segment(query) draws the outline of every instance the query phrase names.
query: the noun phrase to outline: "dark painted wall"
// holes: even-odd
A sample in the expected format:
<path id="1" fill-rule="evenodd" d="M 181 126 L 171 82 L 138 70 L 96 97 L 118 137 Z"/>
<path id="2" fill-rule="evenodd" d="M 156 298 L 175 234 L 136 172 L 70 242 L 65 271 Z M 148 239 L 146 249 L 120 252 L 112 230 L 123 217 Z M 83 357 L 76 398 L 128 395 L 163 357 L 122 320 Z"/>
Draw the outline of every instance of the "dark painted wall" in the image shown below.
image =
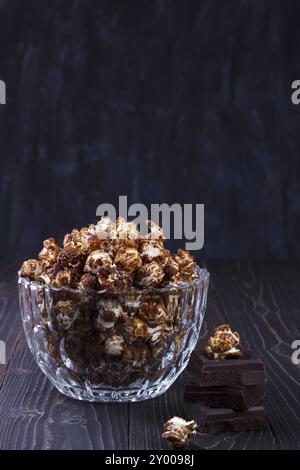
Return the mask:
<path id="1" fill-rule="evenodd" d="M 300 257 L 300 108 L 291 104 L 291 81 L 300 78 L 300 5 L 298 1 L 236 1 L 204 0 L 192 1 L 0 0 L 0 78 L 7 84 L 7 105 L 0 105 L 0 142 L 1 172 L 0 176 L 1 258 L 33 256 L 43 238 L 49 235 L 60 235 L 74 226 L 94 221 L 96 208 L 102 202 L 116 202 L 118 194 L 127 194 L 130 202 L 163 202 L 206 203 L 206 240 L 202 256 L 216 257 L 269 256 L 284 258 Z"/>

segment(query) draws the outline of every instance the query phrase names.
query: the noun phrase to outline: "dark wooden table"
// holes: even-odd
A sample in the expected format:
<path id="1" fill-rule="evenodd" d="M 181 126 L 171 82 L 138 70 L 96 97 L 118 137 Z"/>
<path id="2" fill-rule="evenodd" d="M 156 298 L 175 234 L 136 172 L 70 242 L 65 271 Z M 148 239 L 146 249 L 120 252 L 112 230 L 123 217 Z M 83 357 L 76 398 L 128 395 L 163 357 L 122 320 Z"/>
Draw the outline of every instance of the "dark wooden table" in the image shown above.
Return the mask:
<path id="1" fill-rule="evenodd" d="M 156 399 L 134 404 L 89 404 L 69 399 L 57 392 L 36 365 L 27 347 L 21 326 L 16 287 L 16 267 L 11 266 L 1 270 L 0 279 L 0 338 L 7 343 L 7 364 L 0 367 L 0 449 L 167 449 L 167 443 L 160 438 L 163 422 L 174 415 L 185 416 L 183 397 L 184 374 L 164 395 Z M 198 449 L 300 449 L 300 367 L 291 362 L 292 343 L 295 339 L 300 339 L 300 262 L 210 261 L 204 264 L 212 274 L 205 322 L 201 334 L 201 341 L 214 326 L 227 321 L 240 332 L 245 343 L 265 361 L 269 379 L 265 404 L 269 417 L 270 427 L 268 431 L 232 434 L 204 435 L 194 439 L 191 448 Z"/>

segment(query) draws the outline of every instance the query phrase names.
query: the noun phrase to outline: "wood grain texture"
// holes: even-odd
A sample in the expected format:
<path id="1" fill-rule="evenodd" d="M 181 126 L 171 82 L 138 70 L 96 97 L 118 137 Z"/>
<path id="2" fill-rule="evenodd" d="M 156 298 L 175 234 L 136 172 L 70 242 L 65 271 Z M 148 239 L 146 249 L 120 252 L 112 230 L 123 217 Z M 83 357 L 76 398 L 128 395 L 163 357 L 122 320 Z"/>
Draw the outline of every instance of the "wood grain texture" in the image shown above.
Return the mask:
<path id="1" fill-rule="evenodd" d="M 63 396 L 55 389 L 39 369 L 27 347 L 23 338 L 11 363 L 2 388 L 0 392 L 0 449 L 39 449 L 43 450 L 54 449 L 58 450 L 85 449 L 101 449 L 124 450 L 128 448 L 128 404 L 111 406 L 103 404 L 94 405 L 73 400 Z"/>
<path id="2" fill-rule="evenodd" d="M 20 315 L 17 314 L 18 310 L 18 295 L 16 281 L 17 278 L 16 265 L 12 265 L 0 270 L 0 340 L 5 341 L 6 355 L 6 364 L 0 364 L 0 390 L 4 376 L 8 368 L 14 352 L 22 334 L 21 321 Z"/>
<path id="3" fill-rule="evenodd" d="M 207 265 L 214 274 L 214 285 L 221 301 L 225 316 L 230 322 L 241 334 L 245 344 L 264 360 L 268 374 L 267 397 L 265 403 L 269 416 L 270 423 L 276 440 L 276 444 L 281 448 L 300 448 L 300 371 L 299 366 L 294 365 L 291 360 L 292 351 L 291 344 L 296 339 L 300 339 L 299 304 L 299 286 L 300 274 L 299 263 L 284 263 L 264 262 L 241 263 L 211 262 Z"/>
<path id="4" fill-rule="evenodd" d="M 217 0 L 152 0 L 116 0 L 109 2 L 74 0 L 39 2 L 35 0 L 0 0 L 0 78 L 7 83 L 7 104 L 0 107 L 1 170 L 0 175 L 0 212 L 1 216 L 0 247 L 6 247 L 1 256 L 10 260 L 35 256 L 42 240 L 49 236 L 61 237 L 66 231 L 95 220 L 96 208 L 102 202 L 117 204 L 117 195 L 127 194 L 129 203 L 204 203 L 206 207 L 206 239 L 203 255 L 210 257 L 239 257 L 270 256 L 284 258 L 300 257 L 299 235 L 300 229 L 299 173 L 300 117 L 299 109 L 291 104 L 291 82 L 299 77 L 299 1 L 251 0 L 221 2 Z"/>
<path id="5" fill-rule="evenodd" d="M 0 269 L 0 303 L 3 307 L 1 311 L 0 338 L 8 340 L 12 347 L 9 362 L 3 372 L 0 388 L 0 449 L 167 449 L 169 445 L 160 438 L 164 421 L 174 415 L 193 418 L 193 408 L 183 402 L 184 383 L 189 373 L 188 369 L 163 396 L 145 402 L 120 405 L 94 405 L 68 399 L 57 392 L 36 365 L 26 345 L 19 319 L 14 276 L 15 268 Z M 244 344 L 262 358 L 266 365 L 269 379 L 265 403 L 271 426 L 267 432 L 231 433 L 196 436 L 191 443 L 191 449 L 300 449 L 299 400 L 300 368 L 291 363 L 291 344 L 294 339 L 300 339 L 299 298 L 300 267 L 298 262 L 211 261 L 204 263 L 212 274 L 206 315 L 200 338 L 202 344 L 213 327 L 227 321 L 241 333 Z"/>

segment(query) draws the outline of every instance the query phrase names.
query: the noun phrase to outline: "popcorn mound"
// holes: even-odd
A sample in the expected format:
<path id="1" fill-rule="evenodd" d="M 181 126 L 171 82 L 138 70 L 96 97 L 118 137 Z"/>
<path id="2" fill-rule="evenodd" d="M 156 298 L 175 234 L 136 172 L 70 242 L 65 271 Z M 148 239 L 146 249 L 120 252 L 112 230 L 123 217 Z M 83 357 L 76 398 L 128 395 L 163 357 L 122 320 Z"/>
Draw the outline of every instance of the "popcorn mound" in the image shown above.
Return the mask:
<path id="1" fill-rule="evenodd" d="M 121 218 L 114 223 L 107 217 L 102 217 L 98 224 L 88 226 L 65 235 L 62 248 L 51 238 L 45 241 L 37 260 L 33 259 L 23 262 L 19 275 L 30 282 L 37 281 L 36 299 L 30 301 L 32 310 L 37 309 L 41 318 L 32 312 L 32 327 L 41 327 L 47 351 L 54 363 L 70 373 L 76 383 L 105 384 L 111 386 L 124 386 L 141 378 L 149 380 L 156 374 L 158 363 L 163 368 L 165 355 L 169 352 L 175 358 L 182 347 L 187 327 L 185 322 L 191 317 L 196 289 L 191 282 L 199 277 L 194 258 L 186 251 L 180 250 L 174 255 L 166 248 L 162 230 L 153 221 L 148 221 L 149 234 L 141 238 L 136 225 Z M 188 291 L 181 287 L 189 283 Z"/>

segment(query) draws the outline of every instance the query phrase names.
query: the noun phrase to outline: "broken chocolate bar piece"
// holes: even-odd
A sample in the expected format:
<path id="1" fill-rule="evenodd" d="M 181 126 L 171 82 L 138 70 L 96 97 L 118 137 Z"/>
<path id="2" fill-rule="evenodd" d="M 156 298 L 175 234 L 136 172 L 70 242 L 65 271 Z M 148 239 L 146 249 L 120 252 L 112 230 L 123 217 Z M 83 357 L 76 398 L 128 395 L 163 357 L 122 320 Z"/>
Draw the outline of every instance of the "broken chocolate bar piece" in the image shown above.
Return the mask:
<path id="1" fill-rule="evenodd" d="M 233 358 L 222 360 L 209 359 L 202 351 L 197 350 L 192 353 L 189 365 L 189 369 L 197 382 L 203 386 L 230 386 L 253 385 L 264 384 L 266 381 L 266 374 L 263 361 L 250 352 L 244 351 L 242 358 Z"/>
<path id="2" fill-rule="evenodd" d="M 217 407 L 228 408 L 239 411 L 248 409 L 253 406 L 261 404 L 264 396 L 264 384 L 244 386 L 224 386 L 226 387 L 218 386 L 203 386 L 193 381 L 191 381 L 186 385 L 184 399 L 187 401 L 195 402 L 212 407 Z"/>
<path id="3" fill-rule="evenodd" d="M 203 407 L 199 406 L 194 412 L 196 419 L 197 419 L 199 431 L 202 433 L 229 432 L 254 431 L 254 430 L 259 431 L 266 430 L 268 425 L 267 415 L 263 406 L 258 406 L 252 407 L 245 411 L 237 412 L 227 408 L 212 408 L 205 406 Z"/>

